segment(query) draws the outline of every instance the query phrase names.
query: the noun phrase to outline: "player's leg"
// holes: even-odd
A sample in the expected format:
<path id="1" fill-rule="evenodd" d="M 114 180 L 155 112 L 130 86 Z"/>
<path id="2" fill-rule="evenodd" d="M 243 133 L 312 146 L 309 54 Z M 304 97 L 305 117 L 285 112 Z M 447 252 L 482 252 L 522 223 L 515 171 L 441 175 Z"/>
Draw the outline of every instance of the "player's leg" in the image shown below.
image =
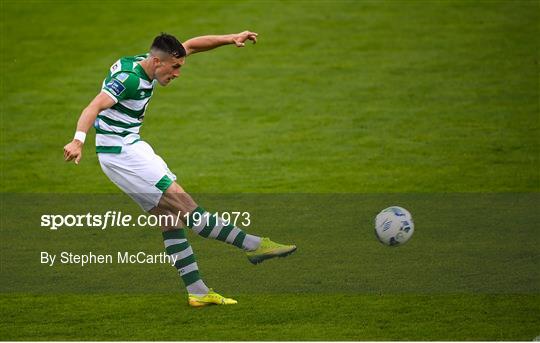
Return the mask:
<path id="1" fill-rule="evenodd" d="M 197 204 L 189 194 L 185 192 L 181 186 L 174 181 L 164 193 L 158 205 L 162 209 L 180 215 L 185 222 L 194 232 L 203 237 L 214 239 L 228 243 L 247 251 L 248 258 L 252 263 L 256 264 L 270 258 L 287 256 L 296 250 L 296 246 L 292 245 L 284 245 L 273 242 L 269 239 L 247 234 L 236 226 L 229 224 L 219 216 L 213 215 L 207 212 Z"/>
<path id="2" fill-rule="evenodd" d="M 188 292 L 188 304 L 195 307 L 205 306 L 211 304 L 224 304 L 222 305 L 237 304 L 236 300 L 224 297 L 214 292 L 208 288 L 201 278 L 195 256 L 186 236 L 183 225 L 178 226 L 171 223 L 170 225 L 164 220 L 161 228 L 166 252 L 170 257 L 176 259 L 175 266 Z M 149 211 L 150 214 L 158 216 L 167 216 L 174 215 L 170 212 L 157 207 Z"/>
<path id="3" fill-rule="evenodd" d="M 136 170 L 130 170 L 130 172 L 136 171 L 139 175 L 144 175 L 145 182 L 149 182 L 151 189 L 160 190 L 159 198 L 155 197 L 156 193 L 150 194 L 151 204 L 160 208 L 182 216 L 187 215 L 186 225 L 202 237 L 214 239 L 228 243 L 247 251 L 249 260 L 256 264 L 266 259 L 278 256 L 285 256 L 296 250 L 295 245 L 282 245 L 271 241 L 267 238 L 262 239 L 256 236 L 247 234 L 237 227 L 227 224 L 223 219 L 208 213 L 193 200 L 189 194 L 185 192 L 179 184 L 175 182 L 176 176 L 171 172 L 163 159 L 157 155 L 147 143 L 141 142 L 130 146 L 134 156 L 134 160 L 142 160 L 141 166 Z"/>
<path id="4" fill-rule="evenodd" d="M 172 225 L 168 226 L 164 223 L 162 227 L 162 234 L 166 251 L 168 255 L 176 259 L 175 266 L 189 293 L 202 295 L 208 293 L 209 289 L 202 280 L 200 276 L 197 263 L 192 249 L 187 239 L 183 228 Z M 155 207 L 148 212 L 151 214 L 157 216 L 168 216 L 170 212 L 163 210 L 158 207 Z"/>
<path id="5" fill-rule="evenodd" d="M 180 213 L 181 218 L 193 231 L 204 238 L 214 239 L 228 243 L 242 249 L 249 251 L 255 250 L 260 246 L 261 238 L 256 236 L 247 234 L 242 230 L 232 225 L 226 225 L 225 221 L 221 218 L 208 213 L 198 205 L 188 193 L 187 194 L 178 183 L 174 182 L 165 192 L 158 206 L 177 214 Z"/>
<path id="6" fill-rule="evenodd" d="M 110 180 L 142 207 L 147 212 L 154 215 L 170 215 L 170 212 L 157 207 L 163 195 L 163 192 L 176 177 L 168 169 L 162 160 L 157 157 L 149 145 L 142 141 L 134 145 L 125 146 L 122 153 L 117 155 L 107 154 L 98 154 L 101 167 Z M 224 298 L 207 287 L 201 279 L 192 249 L 188 242 L 181 222 L 161 221 L 165 247 L 168 254 L 175 257 L 175 266 L 188 291 L 188 301 L 191 306 L 205 306 L 211 304 L 235 304 L 236 300 Z"/>

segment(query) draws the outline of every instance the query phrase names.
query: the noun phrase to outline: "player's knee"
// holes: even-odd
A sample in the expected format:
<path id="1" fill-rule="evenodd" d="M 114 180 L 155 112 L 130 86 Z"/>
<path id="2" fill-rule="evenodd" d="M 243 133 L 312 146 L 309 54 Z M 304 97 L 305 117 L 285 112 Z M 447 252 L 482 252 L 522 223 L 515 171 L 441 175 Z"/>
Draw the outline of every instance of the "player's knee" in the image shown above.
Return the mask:
<path id="1" fill-rule="evenodd" d="M 176 183 L 173 183 L 166 192 L 164 197 L 167 201 L 170 206 L 169 210 L 180 212 L 188 213 L 193 211 L 198 205 L 189 194 L 182 189 L 183 188 Z"/>
<path id="2" fill-rule="evenodd" d="M 185 192 L 181 186 L 176 182 L 174 182 L 166 189 L 165 193 L 168 194 L 185 193 Z"/>

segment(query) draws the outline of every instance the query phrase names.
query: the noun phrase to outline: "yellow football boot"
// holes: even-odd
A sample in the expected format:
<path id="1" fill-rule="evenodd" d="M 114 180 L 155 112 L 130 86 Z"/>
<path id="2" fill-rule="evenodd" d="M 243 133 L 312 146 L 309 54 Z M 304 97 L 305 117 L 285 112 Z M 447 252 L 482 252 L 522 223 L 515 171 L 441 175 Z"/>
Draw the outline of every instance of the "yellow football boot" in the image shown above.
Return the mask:
<path id="1" fill-rule="evenodd" d="M 297 247 L 294 245 L 285 245 L 273 242 L 268 238 L 262 238 L 261 243 L 258 249 L 246 253 L 248 258 L 251 263 L 256 264 L 263 262 L 264 260 L 276 257 L 283 257 L 287 256 L 296 251 Z"/>
<path id="2" fill-rule="evenodd" d="M 201 296 L 192 294 L 188 294 L 188 302 L 191 307 L 200 307 L 210 305 L 228 305 L 237 304 L 237 301 L 233 299 L 224 297 L 210 289 L 209 293 Z"/>

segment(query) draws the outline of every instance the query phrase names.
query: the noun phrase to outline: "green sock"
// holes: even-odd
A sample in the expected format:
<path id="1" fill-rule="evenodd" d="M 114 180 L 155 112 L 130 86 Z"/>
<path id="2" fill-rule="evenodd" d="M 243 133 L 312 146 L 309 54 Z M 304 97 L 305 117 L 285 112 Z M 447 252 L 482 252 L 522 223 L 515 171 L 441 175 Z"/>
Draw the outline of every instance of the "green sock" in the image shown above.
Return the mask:
<path id="1" fill-rule="evenodd" d="M 193 231 L 202 237 L 214 239 L 231 244 L 239 248 L 250 251 L 256 250 L 259 246 L 261 241 L 260 237 L 248 234 L 231 224 L 227 224 L 221 217 L 211 214 L 200 207 L 198 207 L 190 213 L 188 225 Z"/>
<path id="2" fill-rule="evenodd" d="M 172 258 L 176 258 L 175 266 L 187 289 L 188 293 L 193 294 L 202 295 L 207 294 L 209 290 L 202 280 L 200 276 L 197 263 L 191 247 L 187 240 L 183 229 L 167 231 L 162 233 L 167 254 Z"/>

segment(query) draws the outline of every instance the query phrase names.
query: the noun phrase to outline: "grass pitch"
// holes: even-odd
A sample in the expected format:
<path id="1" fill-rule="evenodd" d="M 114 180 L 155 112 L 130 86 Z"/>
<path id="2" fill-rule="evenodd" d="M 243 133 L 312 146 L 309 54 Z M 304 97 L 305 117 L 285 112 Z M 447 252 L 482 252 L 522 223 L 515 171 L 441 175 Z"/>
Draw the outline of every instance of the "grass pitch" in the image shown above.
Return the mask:
<path id="1" fill-rule="evenodd" d="M 539 4 L 533 1 L 363 2 L 356 1 L 310 2 L 151 2 L 19 2 L 1 1 L 1 164 L 2 205 L 1 234 L 0 339 L 9 340 L 530 340 L 539 335 L 538 210 L 540 140 L 538 68 Z M 97 193 L 119 193 L 99 169 L 90 133 L 81 166 L 62 163 L 62 147 L 71 137 L 79 113 L 97 92 L 108 67 L 121 56 L 143 53 L 158 32 L 170 32 L 183 40 L 198 35 L 236 32 L 245 28 L 259 32 L 259 44 L 241 49 L 227 47 L 189 57 L 181 76 L 168 87 L 157 89 L 148 109 L 142 135 L 166 161 L 188 191 L 200 194 L 201 205 L 220 212 L 237 206 L 254 210 L 256 220 L 252 232 L 299 244 L 299 251 L 286 259 L 251 267 L 239 251 L 193 237 L 192 241 L 203 276 L 212 287 L 241 301 L 237 307 L 188 309 L 175 272 L 168 266 L 102 266 L 49 268 L 39 265 L 40 250 L 161 250 L 160 234 L 149 230 L 93 232 L 58 231 L 54 234 L 39 227 L 39 215 L 49 210 L 84 211 L 101 201 L 85 198 Z M 387 249 L 374 240 L 370 223 L 377 210 L 395 203 L 410 209 L 418 225 L 411 243 L 397 249 Z M 137 212 L 136 205 L 127 201 L 128 210 Z M 225 193 L 213 197 L 203 193 Z"/>
<path id="2" fill-rule="evenodd" d="M 206 308 L 195 310 L 180 306 L 175 298 L 165 295 L 60 295 L 56 297 L 35 295 L 14 295 L 2 298 L 1 305 L 8 309 L 1 326 L 3 339 L 18 340 L 234 340 L 474 340 L 530 340 L 530 333 L 537 330 L 537 305 L 540 300 L 538 296 L 500 295 L 480 295 L 424 296 L 411 295 L 391 296 L 291 294 L 277 295 L 247 295 L 237 297 L 240 302 L 238 306 Z"/>

